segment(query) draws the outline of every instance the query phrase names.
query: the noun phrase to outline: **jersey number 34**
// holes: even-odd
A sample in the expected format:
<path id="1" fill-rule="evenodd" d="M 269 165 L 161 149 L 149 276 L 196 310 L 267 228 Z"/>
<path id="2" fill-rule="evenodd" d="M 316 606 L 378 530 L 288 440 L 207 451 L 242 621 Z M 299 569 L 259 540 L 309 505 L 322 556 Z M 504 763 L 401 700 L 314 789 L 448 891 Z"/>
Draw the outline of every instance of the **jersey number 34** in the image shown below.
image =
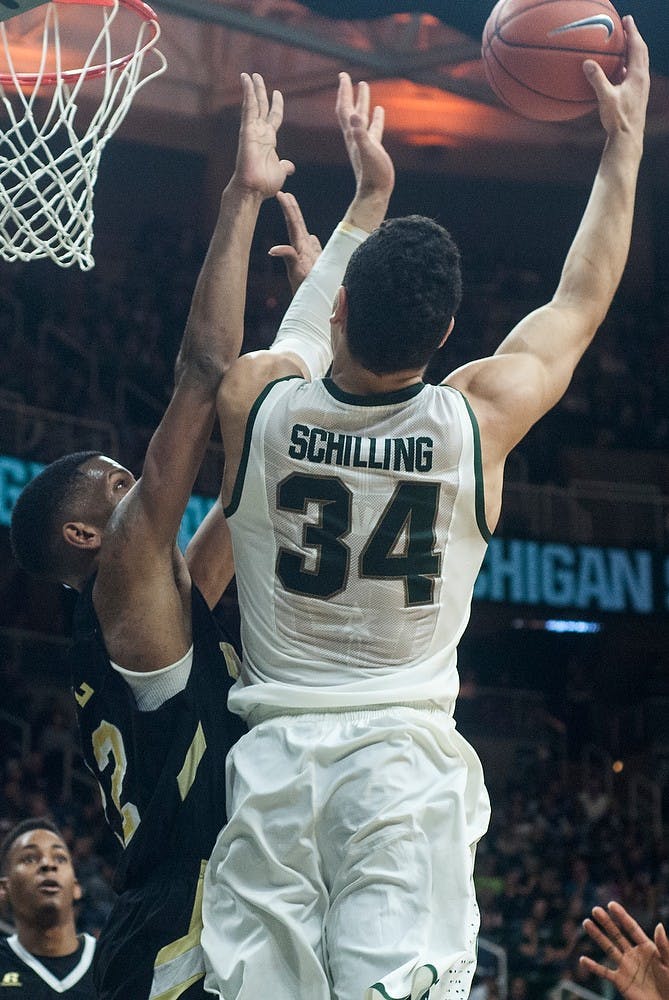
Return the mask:
<path id="1" fill-rule="evenodd" d="M 351 533 L 353 493 L 339 477 L 293 473 L 277 486 L 277 508 L 282 511 L 306 515 L 309 503 L 318 505 L 318 517 L 303 524 L 302 546 L 315 552 L 315 568 L 309 568 L 304 553 L 283 547 L 278 551 L 276 570 L 283 587 L 292 592 L 326 600 L 345 590 L 351 570 L 351 550 L 345 539 Z M 397 484 L 393 494 L 365 542 L 358 560 L 357 575 L 359 579 L 399 579 L 403 581 L 406 607 L 433 603 L 434 580 L 440 574 L 441 556 L 436 549 L 435 529 L 440 488 L 438 483 L 404 481 Z"/>

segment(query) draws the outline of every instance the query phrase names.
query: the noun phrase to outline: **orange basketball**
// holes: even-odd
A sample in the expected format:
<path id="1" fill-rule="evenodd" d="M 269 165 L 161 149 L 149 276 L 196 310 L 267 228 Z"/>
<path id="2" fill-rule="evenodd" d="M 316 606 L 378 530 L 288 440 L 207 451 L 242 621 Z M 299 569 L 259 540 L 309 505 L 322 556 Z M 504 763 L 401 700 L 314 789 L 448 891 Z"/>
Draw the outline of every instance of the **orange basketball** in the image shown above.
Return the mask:
<path id="1" fill-rule="evenodd" d="M 483 32 L 482 57 L 489 83 L 500 99 L 519 114 L 532 119 L 554 121 L 574 119 L 591 111 L 597 104 L 593 91 L 582 70 L 584 59 L 596 59 L 612 83 L 621 82 L 625 62 L 626 40 L 621 18 L 609 0 L 499 0 L 489 15 Z"/>

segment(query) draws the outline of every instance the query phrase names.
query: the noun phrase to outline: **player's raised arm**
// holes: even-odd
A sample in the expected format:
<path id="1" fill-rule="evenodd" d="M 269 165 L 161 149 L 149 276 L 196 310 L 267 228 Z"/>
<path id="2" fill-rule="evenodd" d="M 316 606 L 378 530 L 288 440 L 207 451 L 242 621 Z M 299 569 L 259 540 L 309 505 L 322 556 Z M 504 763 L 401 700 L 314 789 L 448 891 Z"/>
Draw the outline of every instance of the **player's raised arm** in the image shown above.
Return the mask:
<path id="1" fill-rule="evenodd" d="M 336 111 L 356 181 L 356 191 L 355 196 L 344 217 L 344 223 L 368 232 L 372 231 L 383 221 L 394 185 L 395 176 L 393 163 L 382 144 L 385 121 L 385 112 L 382 106 L 374 106 L 370 119 L 370 96 L 369 85 L 363 81 L 359 82 L 356 102 L 354 102 L 352 83 L 348 73 L 340 73 Z"/>
<path id="2" fill-rule="evenodd" d="M 243 101 L 235 171 L 222 195 L 216 227 L 197 284 L 175 368 L 175 386 L 171 402 L 148 447 L 141 480 L 125 501 L 141 521 L 142 546 L 151 545 L 153 550 L 171 549 L 212 429 L 216 394 L 221 378 L 238 355 L 242 340 L 247 273 L 251 242 L 261 202 L 276 193 L 294 168 L 291 162 L 278 158 L 275 139 L 283 117 L 283 99 L 277 90 L 269 99 L 262 76 L 241 74 Z M 135 554 L 141 570 L 147 563 L 140 550 Z M 130 520 L 131 510 L 122 515 Z"/>
<path id="3" fill-rule="evenodd" d="M 487 443 L 487 454 L 492 463 L 500 462 L 534 424 L 565 392 L 575 367 L 605 317 L 619 283 L 629 253 L 637 178 L 642 153 L 646 109 L 649 91 L 648 49 L 630 16 L 624 20 L 628 52 L 626 77 L 620 85 L 611 85 L 598 65 L 587 60 L 583 68 L 598 97 L 600 117 L 606 132 L 606 142 L 585 212 L 567 255 L 553 300 L 523 319 L 502 342 L 493 357 L 475 362 L 453 373 L 446 381 L 467 394 L 480 421 Z"/>
<path id="4" fill-rule="evenodd" d="M 616 902 L 610 902 L 607 909 L 595 907 L 592 912 L 592 918 L 585 919 L 583 926 L 589 936 L 604 952 L 610 964 L 602 964 L 587 956 L 582 956 L 580 962 L 586 970 L 611 983 L 626 1000 L 669 1000 L 669 941 L 664 927 L 661 923 L 657 925 L 652 940 L 622 905 Z"/>
<path id="5" fill-rule="evenodd" d="M 185 558 L 192 579 L 202 594 L 211 609 L 216 606 L 235 573 L 231 538 L 219 497 L 195 532 L 185 551 Z M 316 236 L 309 233 L 300 208 L 294 195 L 278 191 L 277 196 L 286 221 L 290 244 L 278 245 L 272 248 L 276 256 L 284 257 L 289 281 L 294 294 L 308 275 L 321 252 L 320 243 Z"/>
<path id="6" fill-rule="evenodd" d="M 375 107 L 370 119 L 370 95 L 368 83 L 359 83 L 355 97 L 350 75 L 340 72 L 336 111 L 356 182 L 355 193 L 342 221 L 336 229 L 303 285 L 298 290 L 286 314 L 270 351 L 283 357 L 280 362 L 273 358 L 274 377 L 297 373 L 309 378 L 322 377 L 331 362 L 330 315 L 337 290 L 352 252 L 382 222 L 387 210 L 395 179 L 393 163 L 383 145 L 384 113 L 382 107 Z"/>

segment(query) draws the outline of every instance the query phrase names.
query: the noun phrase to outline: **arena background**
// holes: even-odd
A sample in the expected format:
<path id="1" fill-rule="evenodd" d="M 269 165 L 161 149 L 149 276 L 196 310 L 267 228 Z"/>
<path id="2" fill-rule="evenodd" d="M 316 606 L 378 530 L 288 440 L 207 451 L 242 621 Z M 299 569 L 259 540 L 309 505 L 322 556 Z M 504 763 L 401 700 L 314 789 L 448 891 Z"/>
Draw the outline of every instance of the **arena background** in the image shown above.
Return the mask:
<path id="1" fill-rule="evenodd" d="M 99 448 L 139 472 L 146 442 L 168 398 L 172 364 L 222 185 L 233 166 L 241 70 L 258 71 L 285 93 L 287 112 L 280 147 L 299 167 L 288 186 L 297 194 L 311 229 L 325 240 L 349 201 L 353 187 L 332 112 L 338 69 L 371 81 L 373 99 L 387 107 L 387 140 L 399 172 L 390 214 L 422 211 L 448 226 L 463 249 L 465 298 L 454 336 L 428 373 L 435 380 L 463 361 L 491 352 L 513 322 L 550 295 L 587 196 L 603 138 L 595 115 L 563 126 L 526 122 L 501 107 L 487 88 L 478 57 L 480 32 L 490 7 L 481 2 L 401 3 L 179 0 L 157 5 L 169 71 L 140 93 L 121 131 L 104 152 L 96 189 L 95 268 L 86 274 L 41 262 L 0 266 L 0 589 L 1 826 L 49 811 L 66 830 L 86 893 L 80 916 L 82 929 L 99 929 L 112 900 L 108 877 L 117 851 L 102 823 L 99 799 L 78 755 L 65 663 L 70 594 L 26 579 L 12 562 L 6 528 L 14 498 L 39 465 L 75 448 Z M 479 853 L 478 878 L 483 942 L 477 987 L 479 999 L 587 996 L 602 985 L 582 978 L 575 959 L 588 947 L 579 924 L 594 903 L 620 898 L 647 929 L 669 916 L 666 826 L 669 772 L 669 414 L 666 370 L 669 359 L 669 25 L 664 2 L 628 3 L 650 44 L 653 88 L 631 259 L 610 315 L 561 404 L 528 437 L 510 458 L 502 518 L 478 583 L 469 631 L 461 646 L 458 723 L 483 758 L 493 799 L 493 823 Z M 284 236 L 280 214 L 268 203 L 263 210 L 254 243 L 249 289 L 245 349 L 269 344 L 289 297 L 285 277 L 265 251 Z M 185 539 L 212 501 L 222 464 L 221 448 L 214 440 L 183 526 Z M 237 614 L 234 585 L 225 599 L 232 624 Z"/>

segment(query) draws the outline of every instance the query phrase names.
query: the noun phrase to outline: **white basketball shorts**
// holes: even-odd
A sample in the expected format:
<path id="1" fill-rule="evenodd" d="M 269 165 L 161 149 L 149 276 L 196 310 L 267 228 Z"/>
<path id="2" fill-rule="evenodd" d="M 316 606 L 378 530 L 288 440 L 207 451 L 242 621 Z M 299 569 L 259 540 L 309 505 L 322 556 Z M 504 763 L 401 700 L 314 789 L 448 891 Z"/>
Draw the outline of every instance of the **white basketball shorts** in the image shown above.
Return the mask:
<path id="1" fill-rule="evenodd" d="M 360 711 L 282 716 L 260 722 L 234 746 L 228 760 L 228 824 L 219 837 L 205 874 L 202 941 L 207 963 L 206 988 L 229 1000 L 401 1000 L 466 1000 L 475 968 L 479 917 L 473 882 L 474 847 L 488 827 L 489 802 L 478 757 L 443 709 L 390 706 Z"/>

